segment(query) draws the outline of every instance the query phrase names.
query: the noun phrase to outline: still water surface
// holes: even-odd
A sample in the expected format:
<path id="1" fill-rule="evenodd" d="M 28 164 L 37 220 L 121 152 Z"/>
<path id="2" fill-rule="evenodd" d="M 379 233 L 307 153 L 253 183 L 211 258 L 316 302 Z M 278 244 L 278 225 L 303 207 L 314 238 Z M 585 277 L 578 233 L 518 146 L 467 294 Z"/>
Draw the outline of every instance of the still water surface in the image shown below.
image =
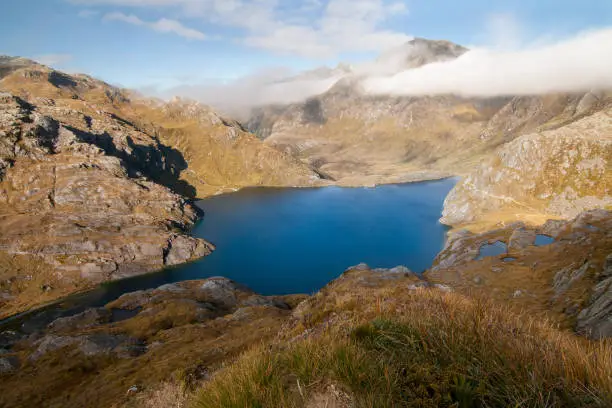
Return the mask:
<path id="1" fill-rule="evenodd" d="M 402 264 L 419 273 L 428 268 L 444 243 L 446 228 L 438 222 L 441 214 L 444 199 L 455 183 L 455 178 L 437 181 L 397 185 L 387 185 L 374 188 L 344 188 L 332 187 L 309 189 L 284 189 L 254 188 L 211 198 L 197 202 L 206 214 L 192 232 L 194 236 L 201 237 L 215 244 L 218 249 L 211 255 L 193 263 L 134 278 L 108 283 L 90 292 L 65 299 L 61 304 L 47 309 L 41 318 L 48 319 L 48 314 L 61 315 L 72 314 L 88 307 L 99 307 L 127 292 L 156 287 L 166 283 L 217 276 L 225 276 L 241 283 L 262 294 L 312 293 L 337 277 L 349 266 L 364 262 L 373 267 L 392 267 Z"/>

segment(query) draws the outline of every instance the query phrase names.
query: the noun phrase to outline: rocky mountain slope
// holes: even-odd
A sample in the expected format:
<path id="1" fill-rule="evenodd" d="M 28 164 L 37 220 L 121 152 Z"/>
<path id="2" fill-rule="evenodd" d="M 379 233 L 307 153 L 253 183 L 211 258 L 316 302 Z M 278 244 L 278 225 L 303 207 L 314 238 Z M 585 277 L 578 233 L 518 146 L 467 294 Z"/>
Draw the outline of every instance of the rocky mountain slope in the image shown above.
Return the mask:
<path id="1" fill-rule="evenodd" d="M 612 212 L 599 209 L 585 212 L 570 220 L 550 220 L 539 226 L 529 226 L 522 222 L 515 222 L 499 228 L 478 233 L 472 233 L 466 230 L 456 230 L 450 235 L 444 248 L 425 275 L 428 280 L 452 286 L 456 290 L 472 296 L 478 295 L 492 299 L 499 304 L 510 305 L 518 310 L 528 310 L 531 315 L 541 315 L 556 321 L 561 326 L 596 339 L 612 337 Z M 491 244 L 504 249 L 488 255 L 482 249 Z M 545 237 L 550 241 L 545 244 L 537 241 Z"/>
<path id="2" fill-rule="evenodd" d="M 367 73 L 356 72 L 337 82 L 329 91 L 299 104 L 266 107 L 256 110 L 248 124 L 249 128 L 270 144 L 290 153 L 315 167 L 321 172 L 343 184 L 358 185 L 432 178 L 444 175 L 463 175 L 468 173 L 500 146 L 523 134 L 562 126 L 594 113 L 609 105 L 612 100 L 607 92 L 596 92 L 534 96 L 486 98 L 462 98 L 451 96 L 396 97 L 366 95 L 361 91 L 360 78 Z M 380 56 L 382 68 L 392 67 L 389 74 L 435 62 L 443 61 L 458 57 L 468 50 L 450 42 L 416 39 L 388 55 Z"/>
<path id="3" fill-rule="evenodd" d="M 520 214 L 536 215 L 541 213 L 543 217 L 573 218 L 582 211 L 598 208 L 612 208 L 612 109 L 607 109 L 560 128 L 522 136 L 503 146 L 488 160 L 461 181 L 451 192 L 445 201 L 442 222 L 452 225 L 465 224 L 493 217 L 499 220 L 520 218 Z M 501 219 L 499 214 L 506 214 Z"/>
<path id="4" fill-rule="evenodd" d="M 191 260 L 209 253 L 212 245 L 184 235 L 198 217 L 197 211 L 185 198 L 201 197 L 231 188 L 254 185 L 308 185 L 318 182 L 319 177 L 305 165 L 264 144 L 235 122 L 223 118 L 204 106 L 183 101 L 161 102 L 141 98 L 84 75 L 68 75 L 25 59 L 2 57 L 0 61 L 0 239 L 0 255 L 4 261 L 0 271 L 2 314 L 21 309 L 34 302 L 43 302 L 103 281 L 144 273 Z"/>

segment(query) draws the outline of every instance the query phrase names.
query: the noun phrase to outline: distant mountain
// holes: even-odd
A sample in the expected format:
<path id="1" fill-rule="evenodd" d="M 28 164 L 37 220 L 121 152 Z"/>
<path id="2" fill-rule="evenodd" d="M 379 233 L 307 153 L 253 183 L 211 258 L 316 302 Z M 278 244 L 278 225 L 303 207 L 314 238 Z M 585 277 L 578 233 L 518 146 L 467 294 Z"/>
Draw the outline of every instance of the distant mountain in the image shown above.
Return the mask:
<path id="1" fill-rule="evenodd" d="M 500 146 L 524 134 L 558 128 L 602 110 L 612 103 L 611 93 L 596 91 L 572 94 L 558 94 L 485 98 L 463 98 L 451 95 L 410 97 L 402 96 L 368 95 L 361 90 L 362 78 L 372 75 L 393 75 L 398 72 L 461 57 L 469 49 L 447 41 L 433 41 L 417 38 L 378 57 L 375 61 L 351 67 L 351 72 L 339 80 L 325 92 L 300 103 L 255 109 L 246 127 L 257 134 L 269 144 L 289 153 L 317 168 L 319 172 L 343 184 L 356 185 L 403 181 L 469 173 Z"/>

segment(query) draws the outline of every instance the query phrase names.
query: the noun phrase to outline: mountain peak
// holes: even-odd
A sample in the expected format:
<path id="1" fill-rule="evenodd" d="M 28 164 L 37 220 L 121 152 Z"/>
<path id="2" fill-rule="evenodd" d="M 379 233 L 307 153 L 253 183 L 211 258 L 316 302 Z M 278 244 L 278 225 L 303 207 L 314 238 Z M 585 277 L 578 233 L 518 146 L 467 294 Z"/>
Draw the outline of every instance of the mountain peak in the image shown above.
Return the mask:
<path id="1" fill-rule="evenodd" d="M 394 61 L 401 60 L 404 69 L 415 68 L 431 63 L 440 62 L 451 60 L 459 57 L 470 50 L 462 46 L 446 40 L 432 40 L 419 37 L 415 38 L 396 48 L 390 50 L 380 55 L 377 61 L 382 62 L 391 60 Z"/>

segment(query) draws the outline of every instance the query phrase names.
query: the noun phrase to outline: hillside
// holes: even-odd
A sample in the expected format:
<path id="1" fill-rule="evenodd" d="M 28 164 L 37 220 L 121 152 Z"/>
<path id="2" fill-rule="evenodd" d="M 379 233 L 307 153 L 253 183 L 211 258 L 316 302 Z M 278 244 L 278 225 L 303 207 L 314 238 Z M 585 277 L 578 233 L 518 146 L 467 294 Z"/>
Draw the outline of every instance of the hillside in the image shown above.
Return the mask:
<path id="1" fill-rule="evenodd" d="M 346 75 L 328 91 L 297 105 L 261 107 L 245 126 L 195 102 L 178 98 L 167 102 L 143 97 L 84 75 L 69 75 L 22 58 L 0 58 L 0 319 L 107 281 L 134 276 L 203 257 L 215 249 L 212 244 L 188 234 L 200 215 L 192 200 L 248 186 L 358 186 L 456 176 L 463 177 L 446 199 L 441 221 L 450 227 L 443 249 L 423 275 L 401 266 L 389 269 L 360 264 L 349 268 L 316 293 L 266 297 L 224 277 L 179 282 L 126 293 L 107 304 L 67 306 L 59 312 L 43 308 L 3 321 L 0 327 L 0 406 L 161 408 L 166 407 L 223 408 L 267 407 L 342 408 L 365 407 L 611 407 L 612 399 L 612 94 L 604 91 L 490 98 L 368 96 L 359 87 L 365 71 L 385 67 L 390 73 L 459 58 L 468 49 L 449 42 L 417 39 L 380 56 L 373 66 L 313 70 L 295 78 L 318 79 Z M 297 246 L 298 256 L 328 256 Z M 227 251 L 251 259 L 239 245 Z M 288 264 L 286 274 L 296 273 L 295 264 Z M 256 267 L 246 270 L 261 280 Z"/>
<path id="2" fill-rule="evenodd" d="M 524 135 L 503 146 L 491 157 L 461 181 L 445 200 L 442 222 L 455 226 L 490 219 L 500 221 L 530 218 L 544 220 L 548 217 L 572 218 L 581 212 L 587 210 L 612 207 L 612 110 L 608 108 L 597 113 L 557 129 Z"/>
<path id="3" fill-rule="evenodd" d="M 607 407 L 612 401 L 612 385 L 610 379 L 612 344 L 581 339 L 533 313 L 529 317 L 517 307 L 472 294 L 468 296 L 448 285 L 434 284 L 402 268 L 371 269 L 363 263 L 350 269 L 313 296 L 262 297 L 227 279 L 219 278 L 166 285 L 155 289 L 130 293 L 101 308 L 57 320 L 28 336 L 16 334 L 2 340 L 13 348 L 0 362 L 4 391 L 0 396 L 0 403 L 10 406 L 89 407 L 123 406 L 128 407 L 310 407 L 479 406 L 504 407 L 524 404 L 535 407 Z"/>
<path id="4" fill-rule="evenodd" d="M 247 127 L 270 144 L 301 159 L 342 184 L 351 185 L 364 185 L 434 178 L 446 175 L 466 175 L 501 145 L 527 133 L 560 127 L 592 114 L 609 105 L 612 100 L 607 92 L 596 92 L 489 98 L 461 98 L 453 96 L 433 96 L 411 97 L 366 95 L 361 91 L 360 80 L 368 73 L 357 70 L 339 81 L 328 91 L 299 104 L 263 107 L 254 111 Z M 451 42 L 416 39 L 401 47 L 381 56 L 368 70 L 384 69 L 388 75 L 427 64 L 456 58 L 468 50 Z"/>
<path id="5" fill-rule="evenodd" d="M 294 159 L 260 143 L 254 136 L 245 131 L 239 123 L 221 116 L 210 108 L 192 101 L 177 99 L 167 102 L 142 97 L 130 91 L 117 88 L 85 75 L 68 75 L 23 59 L 9 59 L 5 57 L 4 75 L 0 84 L 0 88 L 28 100 L 35 98 L 52 98 L 56 105 L 69 107 L 95 119 L 115 115 L 133 130 L 146 134 L 179 151 L 183 157 L 183 168 L 176 168 L 177 177 L 181 183 L 190 185 L 183 195 L 202 197 L 227 189 L 258 185 L 274 186 L 297 185 L 312 185 L 320 179 L 311 169 Z"/>
<path id="6" fill-rule="evenodd" d="M 3 315 L 111 280 L 137 275 L 195 259 L 209 253 L 213 245 L 186 235 L 198 217 L 198 212 L 187 200 L 245 186 L 271 185 L 276 186 L 317 184 L 320 178 L 304 164 L 264 144 L 233 121 L 223 118 L 205 106 L 180 100 L 166 103 L 142 98 L 85 75 L 69 75 L 22 58 L 1 57 L 0 62 L 0 237 L 0 295 Z"/>

